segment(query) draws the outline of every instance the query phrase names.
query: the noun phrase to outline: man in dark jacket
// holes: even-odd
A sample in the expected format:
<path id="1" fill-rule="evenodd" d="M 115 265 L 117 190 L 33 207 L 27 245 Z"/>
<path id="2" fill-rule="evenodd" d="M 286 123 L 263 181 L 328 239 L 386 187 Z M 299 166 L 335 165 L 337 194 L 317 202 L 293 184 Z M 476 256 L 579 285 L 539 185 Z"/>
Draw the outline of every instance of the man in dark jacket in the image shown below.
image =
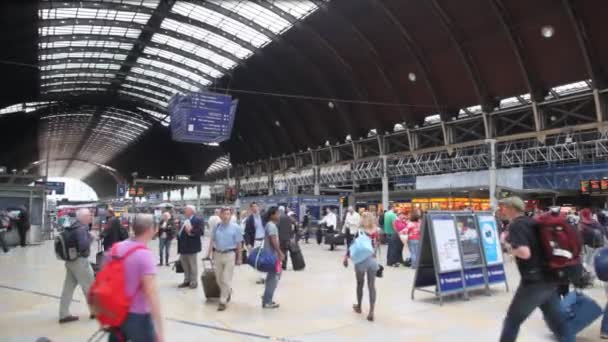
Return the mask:
<path id="1" fill-rule="evenodd" d="M 71 239 L 76 242 L 78 256 L 73 260 L 65 260 L 66 276 L 64 282 L 60 301 L 59 320 L 60 324 L 76 321 L 79 317 L 69 314 L 69 307 L 72 300 L 74 291 L 77 285 L 81 285 L 80 286 L 86 299 L 90 287 L 94 279 L 94 274 L 92 269 L 88 260 L 90 253 L 90 245 L 93 240 L 93 238 L 88 231 L 88 226 L 92 220 L 92 215 L 88 209 L 80 209 L 77 213 L 77 221 L 66 230 L 70 232 Z M 91 312 L 91 319 L 93 317 Z"/>
<path id="2" fill-rule="evenodd" d="M 247 246 L 253 247 L 257 247 L 256 240 L 260 245 L 263 240 L 265 235 L 265 223 L 260 212 L 259 207 L 255 201 L 250 204 L 250 214 L 247 219 L 245 223 L 245 242 Z"/>
<path id="3" fill-rule="evenodd" d="M 203 220 L 195 216 L 196 211 L 193 205 L 188 205 L 185 209 L 185 214 L 186 218 L 182 224 L 178 232 L 178 252 L 180 255 L 180 262 L 184 270 L 184 282 L 177 287 L 182 288 L 189 287 L 195 290 L 198 286 L 198 275 L 197 254 L 202 251 L 201 237 L 203 234 Z"/>
<path id="4" fill-rule="evenodd" d="M 26 246 L 26 240 L 27 232 L 29 231 L 30 227 L 29 215 L 25 206 L 21 206 L 19 209 L 20 211 L 19 215 L 18 215 L 16 224 L 17 226 L 20 240 L 20 244 L 21 248 Z"/>
<path id="5" fill-rule="evenodd" d="M 102 231 L 101 236 L 103 240 L 103 250 L 108 251 L 111 249 L 112 245 L 118 242 L 125 240 L 129 237 L 127 230 L 123 228 L 119 218 L 115 217 L 113 210 L 108 210 L 107 212 L 108 220 L 107 218 L 106 228 Z"/>
<path id="6" fill-rule="evenodd" d="M 280 249 L 286 257 L 282 261 L 282 269 L 285 270 L 287 269 L 288 253 L 290 241 L 292 237 L 293 232 L 294 220 L 286 214 L 284 206 L 279 206 L 280 217 L 278 225 Z"/>

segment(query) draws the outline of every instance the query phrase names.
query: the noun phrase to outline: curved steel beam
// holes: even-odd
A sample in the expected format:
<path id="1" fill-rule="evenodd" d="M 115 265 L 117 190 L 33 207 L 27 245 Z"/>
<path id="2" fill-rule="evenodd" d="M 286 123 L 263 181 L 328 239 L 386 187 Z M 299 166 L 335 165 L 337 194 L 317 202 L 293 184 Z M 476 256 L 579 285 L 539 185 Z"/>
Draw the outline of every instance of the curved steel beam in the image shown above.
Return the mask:
<path id="1" fill-rule="evenodd" d="M 77 106 L 84 105 L 92 105 L 112 107 L 119 107 L 119 108 L 131 111 L 137 111 L 136 108 L 139 107 L 163 113 L 167 110 L 154 103 L 144 102 L 140 99 L 134 100 L 134 98 L 126 95 L 110 96 L 106 93 L 95 94 L 89 93 L 85 93 L 79 96 L 75 96 L 71 94 L 64 94 L 54 93 L 52 94 L 42 94 L 39 99 L 35 99 L 33 100 L 52 101 L 58 101 L 65 104 Z M 141 113 L 145 117 L 149 117 L 152 123 L 159 121 L 148 114 Z M 52 106 L 40 108 L 42 109 L 47 108 L 51 108 Z"/>
<path id="2" fill-rule="evenodd" d="M 523 47 L 521 39 L 513 24 L 513 20 L 502 0 L 490 0 L 490 3 L 499 19 L 502 27 L 509 40 L 512 50 L 515 55 L 523 78 L 533 101 L 542 101 L 543 95 L 538 83 L 538 76 L 532 71 L 534 70 L 530 65 L 526 51 Z"/>
<path id="3" fill-rule="evenodd" d="M 114 178 L 118 185 L 126 182 L 126 178 L 118 171 L 106 165 L 96 162 L 88 160 L 80 159 L 57 158 L 55 159 L 50 159 L 49 162 L 76 161 L 85 163 L 93 165 L 105 172 Z M 32 162 L 27 166 L 23 169 L 28 171 L 36 167 L 40 167 L 48 161 L 44 159 L 36 161 Z"/>
<path id="4" fill-rule="evenodd" d="M 575 2 L 571 0 L 562 0 L 563 7 L 567 14 L 573 29 L 576 35 L 579 47 L 588 75 L 592 82 L 591 89 L 601 89 L 605 87 L 607 82 L 604 74 L 603 74 L 591 45 L 590 41 L 584 21 L 579 13 L 579 11 Z"/>
<path id="5" fill-rule="evenodd" d="M 387 6 L 382 0 L 374 0 L 374 2 L 397 28 L 403 39 L 405 47 L 413 58 L 415 63 L 420 71 L 426 86 L 429 91 L 436 109 L 436 112 L 440 114 L 444 112 L 444 108 L 442 106 L 443 97 L 435 85 L 436 81 L 432 77 L 428 63 L 429 58 L 425 54 L 423 51 L 415 41 L 408 28 L 398 20 Z"/>
<path id="6" fill-rule="evenodd" d="M 445 31 L 449 36 L 453 46 L 460 57 L 462 63 L 466 70 L 473 87 L 475 93 L 478 98 L 479 104 L 484 108 L 488 108 L 492 107 L 486 86 L 483 82 L 475 65 L 472 57 L 464 46 L 464 39 L 461 30 L 457 27 L 444 9 L 443 9 L 438 0 L 429 0 L 430 7 L 439 19 Z"/>
<path id="7" fill-rule="evenodd" d="M 61 101 L 65 101 L 71 96 L 78 94 L 89 95 L 93 95 L 97 93 L 85 90 L 72 90 L 63 92 L 61 91 L 43 94 L 42 93 L 41 98 L 46 100 L 53 99 Z M 120 92 L 117 96 L 119 99 L 123 96 L 135 100 L 134 102 L 138 103 L 138 106 L 143 107 L 151 107 L 150 109 L 157 111 L 165 112 L 167 110 L 158 104 L 138 97 L 127 94 L 120 94 Z M 106 91 L 100 92 L 96 95 L 99 95 L 107 93 Z M 143 95 L 151 97 L 148 93 L 143 93 L 139 92 Z M 137 90 L 131 89 L 130 91 L 134 93 L 138 93 Z M 116 95 L 112 97 L 116 100 Z M 59 95 L 63 93 L 64 95 Z"/>

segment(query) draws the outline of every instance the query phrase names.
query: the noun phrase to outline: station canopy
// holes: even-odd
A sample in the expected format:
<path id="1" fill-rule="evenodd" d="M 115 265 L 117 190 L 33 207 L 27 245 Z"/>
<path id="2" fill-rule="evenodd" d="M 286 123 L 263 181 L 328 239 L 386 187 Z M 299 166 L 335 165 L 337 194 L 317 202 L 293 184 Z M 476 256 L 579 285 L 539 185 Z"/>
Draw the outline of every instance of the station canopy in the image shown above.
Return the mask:
<path id="1" fill-rule="evenodd" d="M 608 23 L 599 14 L 608 12 L 608 3 L 600 0 L 578 1 L 432 0 L 313 0 L 207 1 L 106 0 L 102 1 L 66 1 L 8 2 L 2 5 L 2 70 L 3 77 L 0 104 L 0 125 L 10 133 L 1 136 L 0 166 L 32 168 L 34 161 L 49 159 L 50 175 L 88 179 L 107 166 L 125 175 L 135 171 L 151 176 L 212 173 L 228 165 L 287 154 L 337 142 L 463 117 L 579 92 L 605 88 L 608 48 L 601 41 L 602 33 L 608 32 Z M 167 103 L 174 94 L 206 90 L 229 93 L 240 101 L 231 139 L 217 146 L 200 146 L 173 142 L 169 137 Z"/>

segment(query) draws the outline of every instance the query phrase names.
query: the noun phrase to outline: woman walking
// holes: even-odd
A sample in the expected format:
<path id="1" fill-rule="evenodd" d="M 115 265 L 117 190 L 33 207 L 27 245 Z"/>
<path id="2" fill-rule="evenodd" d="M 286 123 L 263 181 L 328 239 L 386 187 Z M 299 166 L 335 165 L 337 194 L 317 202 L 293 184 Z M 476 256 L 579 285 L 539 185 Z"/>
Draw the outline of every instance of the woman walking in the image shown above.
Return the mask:
<path id="1" fill-rule="evenodd" d="M 420 242 L 420 228 L 421 224 L 420 219 L 421 214 L 419 209 L 416 209 L 411 212 L 406 231 L 409 240 L 407 240 L 410 253 L 411 261 L 411 267 L 415 269 L 418 265 L 418 261 Z"/>
<path id="2" fill-rule="evenodd" d="M 376 274 L 379 268 L 376 258 L 375 252 L 378 247 L 378 229 L 376 224 L 376 220 L 373 214 L 366 212 L 361 216 L 361 223 L 363 230 L 358 233 L 356 237 L 344 258 L 343 263 L 346 268 L 350 257 L 353 260 L 356 279 L 356 286 L 357 304 L 353 305 L 353 310 L 360 314 L 362 311 L 362 306 L 363 290 L 365 278 L 367 275 L 367 281 L 370 306 L 367 318 L 368 321 L 374 321 L 374 314 L 376 298 L 376 290 L 375 286 Z M 353 255 L 351 255 L 351 249 L 353 249 Z M 354 255 L 356 250 L 357 255 Z"/>
<path id="3" fill-rule="evenodd" d="M 160 260 L 158 266 L 163 266 L 163 255 L 165 256 L 164 261 L 164 265 L 169 266 L 169 259 L 171 243 L 175 236 L 175 227 L 173 218 L 171 216 L 170 212 L 164 212 L 162 216 L 162 220 L 160 223 L 158 232 L 159 242 L 159 252 Z"/>

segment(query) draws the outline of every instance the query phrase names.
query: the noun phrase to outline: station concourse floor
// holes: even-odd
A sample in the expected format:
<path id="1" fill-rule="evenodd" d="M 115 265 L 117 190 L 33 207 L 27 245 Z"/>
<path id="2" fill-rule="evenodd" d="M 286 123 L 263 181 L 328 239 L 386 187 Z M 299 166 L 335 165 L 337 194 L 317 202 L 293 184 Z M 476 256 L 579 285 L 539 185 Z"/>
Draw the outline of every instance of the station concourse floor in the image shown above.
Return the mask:
<path id="1" fill-rule="evenodd" d="M 497 341 L 505 312 L 513 294 L 505 291 L 504 285 L 493 285 L 491 297 L 481 293 L 472 295 L 469 302 L 457 298 L 449 299 L 441 307 L 431 294 L 417 292 L 415 301 L 409 299 L 414 271 L 408 268 L 386 268 L 384 277 L 376 280 L 378 295 L 375 322 L 367 322 L 364 315 L 356 315 L 351 308 L 355 300 L 355 280 L 352 265 L 346 270 L 341 263 L 344 247 L 332 252 L 325 246 L 301 243 L 307 266 L 305 270 L 297 272 L 289 270 L 282 275 L 275 297 L 281 308 L 274 310 L 262 310 L 260 297 L 264 286 L 255 284 L 258 275 L 248 266 L 244 265 L 235 270 L 232 301 L 225 312 L 217 312 L 217 302 L 205 302 L 201 285 L 196 290 L 180 289 L 176 287 L 183 279 L 168 267 L 160 267 L 158 271 L 159 287 L 167 341 L 262 341 L 266 340 L 295 341 Z M 88 313 L 81 290 L 77 288 L 70 312 L 80 317 L 80 321 L 63 325 L 57 324 L 59 301 L 64 274 L 64 264 L 55 258 L 52 241 L 47 241 L 40 245 L 13 249 L 9 255 L 0 255 L 0 342 L 32 342 L 44 336 L 53 341 L 87 341 L 97 328 L 97 323 L 88 319 Z M 518 341 L 553 341 L 538 309 L 524 324 Z M 577 341 L 599 341 L 600 318 L 580 334 Z M 519 281 L 514 261 L 508 261 L 506 268 L 512 292 Z M 606 302 L 603 287 L 598 283 L 595 287 L 586 291 L 603 307 Z M 149 245 L 156 255 L 159 242 L 152 240 Z M 176 246 L 174 242 L 171 260 L 176 260 Z M 367 292 L 364 294 L 364 311 L 368 308 Z M 94 245 L 92 255 L 97 251 Z"/>

